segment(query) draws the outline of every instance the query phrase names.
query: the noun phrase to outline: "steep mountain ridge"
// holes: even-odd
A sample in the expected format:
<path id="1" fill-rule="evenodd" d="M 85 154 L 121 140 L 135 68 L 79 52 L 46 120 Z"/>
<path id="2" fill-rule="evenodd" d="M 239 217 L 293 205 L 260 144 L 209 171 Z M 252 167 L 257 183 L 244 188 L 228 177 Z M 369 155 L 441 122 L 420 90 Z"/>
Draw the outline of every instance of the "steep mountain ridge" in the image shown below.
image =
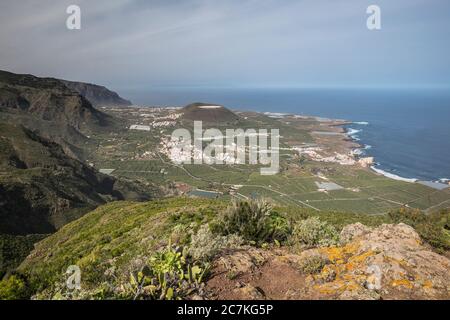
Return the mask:
<path id="1" fill-rule="evenodd" d="M 66 223 L 79 217 L 89 210 L 108 201 L 128 199 L 145 200 L 159 194 L 158 188 L 151 186 L 146 187 L 124 180 L 119 180 L 99 173 L 93 168 L 80 161 L 85 159 L 86 147 L 89 142 L 89 135 L 106 132 L 117 129 L 118 120 L 95 109 L 84 96 L 70 88 L 61 80 L 50 78 L 41 78 L 30 75 L 23 75 L 0 71 L 0 143 L 2 151 L 0 158 L 0 233 L 9 234 L 51 233 Z"/>
<path id="2" fill-rule="evenodd" d="M 144 189 L 132 184 L 126 185 L 122 182 L 118 184 L 116 179 L 99 173 L 94 169 L 66 155 L 61 146 L 36 134 L 20 125 L 0 124 L 0 143 L 2 151 L 0 158 L 0 233 L 21 235 L 53 232 L 68 222 L 72 221 L 91 209 L 112 200 L 122 200 L 126 198 L 141 200 L 150 199 Z"/>
<path id="3" fill-rule="evenodd" d="M 69 81 L 65 80 L 61 80 L 62 84 L 63 83 L 70 89 L 77 92 L 90 101 L 93 106 L 97 107 L 106 106 L 104 107 L 115 106 L 130 106 L 132 103 L 128 100 L 121 98 L 117 93 L 110 90 L 103 86 L 88 83 Z"/>
<path id="4" fill-rule="evenodd" d="M 91 103 L 83 96 L 77 92 L 70 89 L 61 81 L 53 78 L 40 78 L 30 75 L 19 75 L 4 71 L 0 71 L 0 110 L 19 115 L 24 114 L 32 115 L 41 120 L 71 126 L 80 131 L 92 130 L 98 127 L 105 127 L 111 124 L 111 118 L 93 107 Z"/>

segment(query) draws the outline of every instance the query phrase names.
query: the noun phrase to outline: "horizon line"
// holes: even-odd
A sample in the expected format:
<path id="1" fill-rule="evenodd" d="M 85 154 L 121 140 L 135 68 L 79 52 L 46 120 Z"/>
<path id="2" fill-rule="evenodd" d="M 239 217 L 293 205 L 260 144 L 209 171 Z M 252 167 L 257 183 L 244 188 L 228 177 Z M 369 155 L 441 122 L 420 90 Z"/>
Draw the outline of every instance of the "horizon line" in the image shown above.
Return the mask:
<path id="1" fill-rule="evenodd" d="M 160 89 L 340 89 L 344 90 L 365 89 L 381 89 L 385 90 L 389 89 L 396 90 L 421 89 L 450 89 L 450 84 L 406 84 L 384 85 L 330 85 L 290 85 L 273 84 L 269 85 L 147 85 L 129 86 L 111 85 L 122 90 L 132 90 L 130 91 L 139 90 Z"/>

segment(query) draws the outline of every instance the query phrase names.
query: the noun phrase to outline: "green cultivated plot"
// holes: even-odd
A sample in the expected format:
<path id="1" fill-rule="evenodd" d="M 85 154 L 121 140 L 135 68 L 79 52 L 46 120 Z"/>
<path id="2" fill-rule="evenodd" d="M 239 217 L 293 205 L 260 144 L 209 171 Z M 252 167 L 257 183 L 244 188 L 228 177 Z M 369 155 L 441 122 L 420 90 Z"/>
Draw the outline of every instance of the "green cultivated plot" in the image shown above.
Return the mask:
<path id="1" fill-rule="evenodd" d="M 281 172 L 274 176 L 264 176 L 260 174 L 261 165 L 219 165 L 197 164 L 176 165 L 169 160 L 166 155 L 160 152 L 160 143 L 163 136 L 159 130 L 148 132 L 132 131 L 128 130 L 114 136 L 99 136 L 92 140 L 98 145 L 96 151 L 92 153 L 95 166 L 100 169 L 116 169 L 111 175 L 162 185 L 167 185 L 172 182 L 183 182 L 194 188 L 222 192 L 222 199 L 244 199 L 262 197 L 270 198 L 281 205 L 312 209 L 317 212 L 326 211 L 341 211 L 370 214 L 380 214 L 404 206 L 425 210 L 438 210 L 450 206 L 450 190 L 439 191 L 420 184 L 393 180 L 376 174 L 369 169 L 356 166 L 347 166 L 334 163 L 315 162 L 307 159 L 300 160 L 294 151 L 280 150 L 280 162 Z M 296 126 L 259 114 L 250 113 L 238 126 L 244 130 L 249 128 L 280 129 L 280 148 L 289 148 L 289 146 L 314 143 L 308 129 L 318 123 L 311 119 L 298 120 Z M 339 185 L 342 189 L 323 192 L 319 190 L 318 185 L 327 186 Z M 292 165 L 297 166 L 297 170 L 288 170 Z"/>

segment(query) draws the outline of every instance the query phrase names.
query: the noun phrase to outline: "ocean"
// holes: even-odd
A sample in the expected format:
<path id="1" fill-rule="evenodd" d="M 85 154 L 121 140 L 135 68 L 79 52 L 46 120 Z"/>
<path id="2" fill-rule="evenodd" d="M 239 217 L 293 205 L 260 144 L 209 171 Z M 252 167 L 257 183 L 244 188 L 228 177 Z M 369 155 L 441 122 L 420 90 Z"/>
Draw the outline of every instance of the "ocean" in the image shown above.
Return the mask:
<path id="1" fill-rule="evenodd" d="M 160 88 L 147 90 L 143 93 L 135 92 L 121 92 L 126 96 L 131 98 L 137 104 L 153 106 L 183 106 L 192 102 L 204 102 L 220 104 L 232 109 L 308 115 L 349 120 L 355 122 L 347 128 L 352 137 L 362 145 L 364 155 L 375 157 L 377 168 L 385 173 L 405 178 L 432 181 L 443 179 L 450 179 L 450 90 L 440 89 L 283 89 L 252 89 Z"/>

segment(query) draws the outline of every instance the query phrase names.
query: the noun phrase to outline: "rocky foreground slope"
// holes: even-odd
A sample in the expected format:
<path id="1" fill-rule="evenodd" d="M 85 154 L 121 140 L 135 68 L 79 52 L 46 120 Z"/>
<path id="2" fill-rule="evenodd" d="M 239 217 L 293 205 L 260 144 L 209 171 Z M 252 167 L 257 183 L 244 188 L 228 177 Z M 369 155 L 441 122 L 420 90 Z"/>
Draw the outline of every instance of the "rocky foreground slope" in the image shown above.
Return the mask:
<path id="1" fill-rule="evenodd" d="M 17 270 L 31 290 L 24 296 L 39 299 L 349 299 L 450 299 L 450 261 L 425 242 L 411 226 L 395 222 L 389 217 L 384 217 L 385 223 L 381 223 L 379 217 L 366 216 L 364 222 L 371 227 L 360 224 L 348 224 L 342 228 L 329 216 L 307 211 L 297 211 L 290 216 L 286 216 L 287 208 L 272 209 L 256 204 L 241 203 L 230 206 L 224 201 L 184 198 L 174 198 L 143 203 L 117 202 L 104 205 L 62 228 L 54 234 L 36 244 L 35 248 Z M 82 273 L 81 290 L 71 292 L 65 285 L 67 268 L 71 265 L 78 265 Z M 440 221 L 435 227 L 444 232 Z M 360 218 L 356 215 L 347 216 L 351 220 Z M 450 213 L 443 213 L 442 217 L 449 217 Z"/>
<path id="2" fill-rule="evenodd" d="M 228 253 L 216 260 L 211 279 L 207 283 L 206 290 L 213 298 L 226 299 L 348 299 L 352 300 L 397 299 L 450 299 L 450 259 L 431 251 L 422 241 L 413 228 L 404 224 L 385 224 L 375 228 L 369 228 L 361 224 L 351 224 L 341 231 L 342 246 L 311 249 L 295 254 L 285 249 L 263 250 L 250 247 Z"/>

